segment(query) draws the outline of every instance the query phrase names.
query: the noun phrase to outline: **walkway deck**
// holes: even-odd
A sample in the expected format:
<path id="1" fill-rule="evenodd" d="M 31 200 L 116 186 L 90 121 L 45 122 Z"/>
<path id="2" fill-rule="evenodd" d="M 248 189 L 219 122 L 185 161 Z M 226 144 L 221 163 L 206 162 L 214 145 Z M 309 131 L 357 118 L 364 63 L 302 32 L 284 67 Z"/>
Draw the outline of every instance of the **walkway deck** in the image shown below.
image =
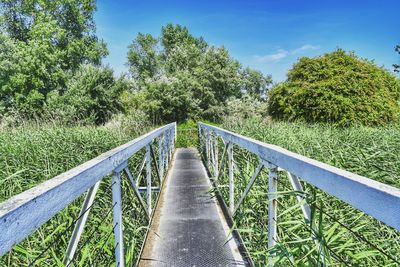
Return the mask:
<path id="1" fill-rule="evenodd" d="M 138 265 L 140 266 L 245 266 L 244 261 L 238 249 L 237 243 L 232 237 L 228 239 L 229 229 L 218 203 L 208 192 L 210 185 L 205 169 L 197 154 L 197 149 L 177 149 L 175 153 L 175 159 L 162 191 L 154 216 L 152 224 Z"/>

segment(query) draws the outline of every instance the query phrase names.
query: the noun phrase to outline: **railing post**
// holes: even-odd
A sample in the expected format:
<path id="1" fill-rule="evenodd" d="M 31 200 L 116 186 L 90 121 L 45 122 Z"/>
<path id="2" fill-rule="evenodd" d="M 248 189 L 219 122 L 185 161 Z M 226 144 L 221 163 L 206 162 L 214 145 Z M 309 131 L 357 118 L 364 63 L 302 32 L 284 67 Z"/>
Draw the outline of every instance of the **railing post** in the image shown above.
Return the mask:
<path id="1" fill-rule="evenodd" d="M 214 175 L 216 179 L 219 175 L 219 171 L 218 156 L 218 138 L 219 137 L 215 136 L 214 143 L 214 149 L 215 157 L 214 155 L 215 160 L 214 169 Z"/>
<path id="2" fill-rule="evenodd" d="M 233 160 L 233 143 L 229 142 L 228 145 L 227 149 L 228 159 L 228 167 L 229 187 L 229 209 L 232 215 L 234 212 L 234 179 Z"/>
<path id="3" fill-rule="evenodd" d="M 164 151 L 164 155 L 165 165 L 168 170 L 169 162 L 168 145 L 169 139 L 169 134 L 167 130 L 165 133 L 164 148 L 165 148 Z"/>
<path id="4" fill-rule="evenodd" d="M 206 146 L 207 163 L 207 167 L 210 172 L 211 157 L 210 159 L 211 154 L 210 143 L 210 132 L 207 128 Z"/>
<path id="5" fill-rule="evenodd" d="M 122 222 L 122 211 L 121 188 L 121 173 L 119 172 L 112 175 L 112 191 L 113 213 L 114 230 L 115 244 L 115 250 L 116 266 L 124 267 L 124 259 L 123 240 L 123 236 L 122 231 L 123 227 Z"/>
<path id="6" fill-rule="evenodd" d="M 164 168 L 163 151 L 163 147 L 162 143 L 164 138 L 164 135 L 161 135 L 158 142 L 158 158 L 159 164 L 158 162 L 160 174 L 160 178 L 163 179 L 164 175 Z"/>
<path id="7" fill-rule="evenodd" d="M 147 188 L 146 192 L 147 196 L 147 203 L 148 213 L 151 217 L 152 209 L 152 203 L 151 176 L 151 151 L 150 144 L 147 144 L 146 147 L 146 176 Z"/>
<path id="8" fill-rule="evenodd" d="M 268 247 L 269 249 L 276 245 L 277 237 L 277 198 L 278 172 L 278 167 L 272 163 L 268 163 L 269 174 L 268 175 L 268 197 L 269 201 L 268 206 Z"/>
<path id="9" fill-rule="evenodd" d="M 170 132 L 171 137 L 169 141 L 170 141 L 169 144 L 169 154 L 170 160 L 172 160 L 172 156 L 174 141 L 174 129 L 171 129 Z"/>

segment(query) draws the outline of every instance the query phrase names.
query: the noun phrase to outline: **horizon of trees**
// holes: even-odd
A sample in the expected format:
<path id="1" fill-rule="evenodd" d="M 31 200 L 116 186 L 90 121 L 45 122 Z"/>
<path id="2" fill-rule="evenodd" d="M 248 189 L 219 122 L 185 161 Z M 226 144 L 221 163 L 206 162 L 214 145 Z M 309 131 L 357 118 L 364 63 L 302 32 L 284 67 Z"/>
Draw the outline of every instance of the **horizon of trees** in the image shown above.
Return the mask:
<path id="1" fill-rule="evenodd" d="M 249 67 L 245 68 L 231 56 L 225 47 L 218 47 L 208 44 L 203 37 L 196 37 L 190 33 L 189 29 L 181 25 L 166 24 L 161 28 L 160 37 L 140 32 L 128 47 L 127 60 L 128 72 L 117 77 L 110 67 L 102 65 L 102 59 L 108 55 L 107 45 L 96 34 L 96 27 L 93 15 L 96 10 L 96 0 L 3 0 L 0 4 L 0 121 L 12 117 L 16 114 L 23 118 L 57 118 L 66 122 L 77 122 L 104 124 L 114 115 L 119 113 L 132 114 L 142 114 L 155 123 L 204 119 L 217 122 L 228 113 L 237 115 L 241 112 L 249 116 L 254 113 L 263 116 L 274 114 L 270 101 L 266 101 L 265 97 L 272 84 L 272 77 Z M 287 81 L 273 85 L 272 88 L 279 88 L 290 82 L 290 71 Z M 400 72 L 400 65 L 394 63 L 394 70 Z M 396 45 L 395 51 L 400 54 L 400 45 Z M 312 64 L 316 60 L 300 60 Z M 355 80 L 360 77 L 352 76 L 349 80 Z M 320 85 L 324 85 L 325 81 L 318 81 Z M 310 73 L 300 73 L 304 76 Z"/>

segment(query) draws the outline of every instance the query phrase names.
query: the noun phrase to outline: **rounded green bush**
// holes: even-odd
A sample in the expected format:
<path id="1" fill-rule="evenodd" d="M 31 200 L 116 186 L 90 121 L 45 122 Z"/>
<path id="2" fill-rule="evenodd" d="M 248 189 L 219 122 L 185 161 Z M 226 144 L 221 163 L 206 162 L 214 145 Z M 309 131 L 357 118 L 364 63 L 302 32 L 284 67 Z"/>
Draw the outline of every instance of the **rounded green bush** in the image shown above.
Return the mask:
<path id="1" fill-rule="evenodd" d="M 356 125 L 384 125 L 397 120 L 399 113 L 400 83 L 398 79 L 385 69 L 376 65 L 373 61 L 359 58 L 353 53 L 348 53 L 341 49 L 313 58 L 302 57 L 288 73 L 287 81 L 276 85 L 269 93 L 269 113 L 273 118 L 289 120 L 300 120 L 308 122 L 321 122 L 332 123 L 343 126 Z"/>

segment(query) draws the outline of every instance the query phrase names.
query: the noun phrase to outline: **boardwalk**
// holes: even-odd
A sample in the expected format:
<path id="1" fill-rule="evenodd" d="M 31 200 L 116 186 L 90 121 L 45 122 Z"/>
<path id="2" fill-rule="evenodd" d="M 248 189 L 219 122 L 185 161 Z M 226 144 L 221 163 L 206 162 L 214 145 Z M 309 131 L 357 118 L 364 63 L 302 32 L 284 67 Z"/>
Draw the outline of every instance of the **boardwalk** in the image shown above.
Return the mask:
<path id="1" fill-rule="evenodd" d="M 197 149 L 178 149 L 175 154 L 175 160 L 162 192 L 142 255 L 138 266 L 245 266 L 243 259 L 238 251 L 236 243 L 232 238 L 227 242 L 228 228 L 216 200 L 212 198 L 209 192 L 210 185 L 203 166 L 197 155 Z"/>

